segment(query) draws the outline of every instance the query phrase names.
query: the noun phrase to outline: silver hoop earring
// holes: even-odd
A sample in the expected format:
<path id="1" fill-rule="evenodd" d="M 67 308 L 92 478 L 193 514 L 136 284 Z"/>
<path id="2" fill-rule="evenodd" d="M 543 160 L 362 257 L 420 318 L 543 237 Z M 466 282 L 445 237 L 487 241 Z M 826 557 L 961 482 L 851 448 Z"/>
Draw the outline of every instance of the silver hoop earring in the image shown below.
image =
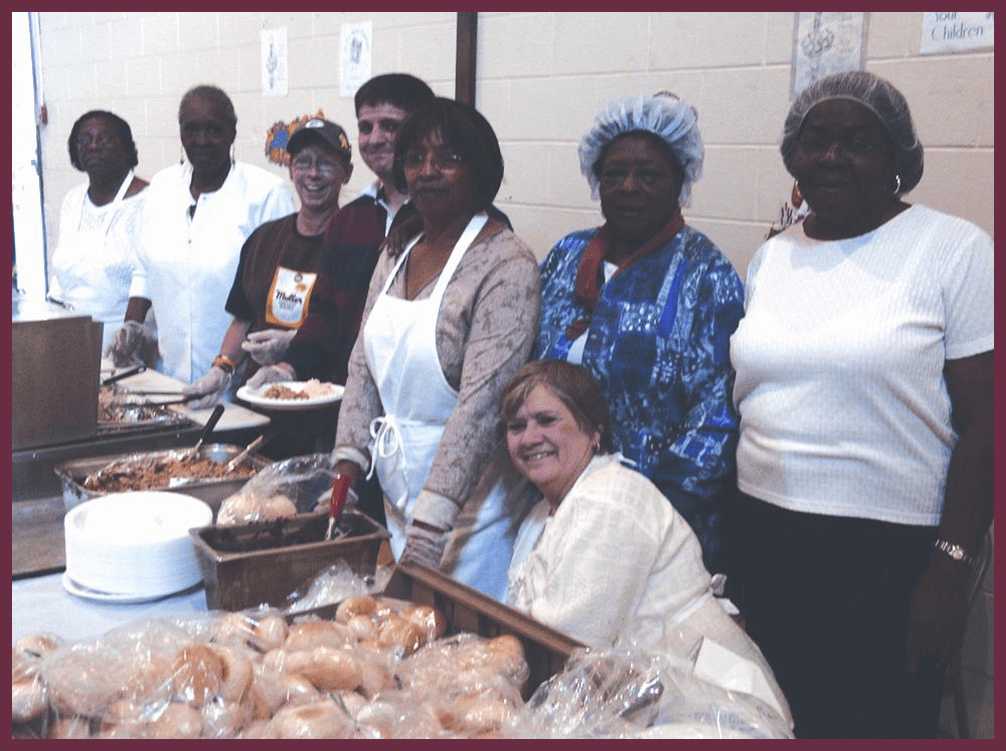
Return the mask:
<path id="1" fill-rule="evenodd" d="M 180 146 L 180 154 L 179 165 L 184 164 L 185 156 L 184 148 Z"/>
<path id="2" fill-rule="evenodd" d="M 235 164 L 235 147 L 233 143 L 232 142 L 230 149 L 230 159 L 232 166 Z"/>
<path id="3" fill-rule="evenodd" d="M 900 194 L 901 188 L 901 180 L 900 175 L 896 173 L 895 178 L 895 186 L 893 192 L 894 196 Z"/>

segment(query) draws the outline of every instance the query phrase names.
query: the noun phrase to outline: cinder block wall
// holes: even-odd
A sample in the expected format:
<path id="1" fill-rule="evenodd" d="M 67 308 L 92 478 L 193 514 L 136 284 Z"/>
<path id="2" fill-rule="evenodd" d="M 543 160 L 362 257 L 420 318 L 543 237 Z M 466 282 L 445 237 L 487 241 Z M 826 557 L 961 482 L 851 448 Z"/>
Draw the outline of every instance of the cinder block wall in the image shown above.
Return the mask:
<path id="1" fill-rule="evenodd" d="M 711 235 L 742 274 L 790 190 L 792 181 L 783 169 L 776 147 L 789 99 L 794 23 L 793 13 L 483 13 L 479 14 L 477 104 L 498 131 L 506 161 L 506 178 L 497 201 L 541 258 L 564 233 L 599 223 L 602 218 L 577 167 L 576 144 L 597 110 L 613 97 L 669 89 L 696 105 L 706 145 L 705 172 L 685 213 L 689 222 Z M 455 27 L 454 13 L 47 13 L 40 14 L 41 80 L 50 121 L 41 129 L 44 197 L 51 252 L 60 202 L 68 189 L 84 177 L 70 168 L 65 143 L 73 120 L 89 108 L 111 109 L 131 122 L 140 154 L 139 175 L 147 177 L 180 157 L 176 110 L 183 91 L 198 83 L 217 83 L 233 97 L 238 115 L 237 158 L 284 173 L 264 158 L 264 136 L 270 124 L 322 108 L 357 140 L 352 98 L 339 96 L 338 44 L 341 23 L 373 21 L 373 72 L 410 71 L 426 79 L 440 95 L 454 95 Z M 962 216 L 993 232 L 994 58 L 992 51 L 920 57 L 921 12 L 868 14 L 867 68 L 893 81 L 908 97 L 926 153 L 926 175 L 909 199 Z M 992 589 L 990 576 L 972 617 L 965 649 L 966 690 L 973 706 L 971 734 L 992 735 Z M 264 98 L 260 92 L 260 30 L 287 28 L 289 51 L 289 96 Z M 353 195 L 373 178 L 359 159 L 346 195 Z"/>

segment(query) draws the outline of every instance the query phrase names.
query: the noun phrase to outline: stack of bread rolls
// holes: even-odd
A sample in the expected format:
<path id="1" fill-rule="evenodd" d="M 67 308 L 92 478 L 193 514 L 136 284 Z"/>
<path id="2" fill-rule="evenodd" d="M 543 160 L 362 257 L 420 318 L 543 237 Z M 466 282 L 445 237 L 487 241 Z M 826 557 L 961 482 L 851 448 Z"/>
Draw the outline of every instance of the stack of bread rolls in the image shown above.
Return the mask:
<path id="1" fill-rule="evenodd" d="M 151 621 L 108 633 L 104 639 L 64 646 L 47 634 L 22 640 L 13 647 L 12 701 L 16 735 L 31 727 L 36 734 L 56 738 L 327 738 L 494 737 L 508 717 L 522 706 L 521 688 L 529 675 L 521 643 L 509 635 L 487 640 L 467 633 L 443 639 L 448 623 L 433 607 L 362 595 L 342 601 L 333 621 L 307 616 L 291 624 L 275 611 L 217 614 L 197 622 Z"/>

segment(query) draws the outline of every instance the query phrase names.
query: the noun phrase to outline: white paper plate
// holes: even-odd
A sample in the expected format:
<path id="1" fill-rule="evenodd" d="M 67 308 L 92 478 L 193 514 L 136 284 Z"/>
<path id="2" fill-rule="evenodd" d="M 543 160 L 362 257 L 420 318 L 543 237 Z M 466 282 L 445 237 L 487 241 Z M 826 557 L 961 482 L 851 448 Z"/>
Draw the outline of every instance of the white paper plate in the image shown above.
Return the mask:
<path id="1" fill-rule="evenodd" d="M 342 399 L 344 387 L 333 383 L 333 391 L 330 395 L 311 398 L 305 400 L 297 399 L 277 399 L 265 398 L 262 394 L 272 386 L 283 386 L 295 390 L 301 390 L 306 383 L 302 381 L 284 381 L 267 384 L 257 389 L 250 388 L 246 385 L 239 388 L 235 394 L 238 398 L 254 406 L 276 411 L 308 411 L 336 403 Z"/>
<path id="2" fill-rule="evenodd" d="M 90 590 L 119 596 L 154 599 L 172 594 L 197 584 L 202 578 L 197 556 L 189 534 L 189 529 L 212 524 L 212 510 L 204 501 L 181 493 L 154 491 L 137 491 L 108 495 L 90 500 L 75 507 L 65 515 L 66 573 L 74 583 Z"/>
<path id="3" fill-rule="evenodd" d="M 67 592 L 76 597 L 93 601 L 112 604 L 134 604 L 151 602 L 165 598 L 177 593 L 150 595 L 142 595 L 118 594 L 99 591 L 88 588 L 74 581 L 65 571 L 62 578 L 62 585 Z M 178 591 L 185 591 L 188 587 Z"/>

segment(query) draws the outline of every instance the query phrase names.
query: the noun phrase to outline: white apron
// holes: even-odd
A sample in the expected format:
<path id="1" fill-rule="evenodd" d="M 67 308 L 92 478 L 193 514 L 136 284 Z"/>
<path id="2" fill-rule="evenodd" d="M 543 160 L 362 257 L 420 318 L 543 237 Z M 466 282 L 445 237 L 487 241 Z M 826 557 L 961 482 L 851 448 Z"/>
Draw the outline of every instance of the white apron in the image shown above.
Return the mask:
<path id="1" fill-rule="evenodd" d="M 484 212 L 473 217 L 452 251 L 429 299 L 411 300 L 389 296 L 388 290 L 419 237 L 409 244 L 392 271 L 370 313 L 363 332 L 365 356 L 386 413 L 371 424 L 373 466 L 385 496 L 385 506 L 391 549 L 397 560 L 405 547 L 405 528 L 412 516 L 413 506 L 426 481 L 447 423 L 457 404 L 458 394 L 448 383 L 441 368 L 436 347 L 436 324 L 444 292 L 463 256 L 488 219 Z M 504 452 L 499 450 L 470 498 L 465 501 L 449 537 L 441 568 L 445 574 L 500 601 L 504 595 L 514 535 L 521 516 L 508 509 Z"/>
<path id="2" fill-rule="evenodd" d="M 84 222 L 88 194 L 86 186 L 82 193 L 79 207 L 62 215 L 59 230 L 59 240 L 51 261 L 55 283 L 52 294 L 62 302 L 104 324 L 102 352 L 112 343 L 124 316 L 133 265 L 128 257 L 121 256 L 108 243 L 110 229 L 134 177 L 133 169 L 129 171 L 112 201 L 98 209 L 90 222 Z"/>

